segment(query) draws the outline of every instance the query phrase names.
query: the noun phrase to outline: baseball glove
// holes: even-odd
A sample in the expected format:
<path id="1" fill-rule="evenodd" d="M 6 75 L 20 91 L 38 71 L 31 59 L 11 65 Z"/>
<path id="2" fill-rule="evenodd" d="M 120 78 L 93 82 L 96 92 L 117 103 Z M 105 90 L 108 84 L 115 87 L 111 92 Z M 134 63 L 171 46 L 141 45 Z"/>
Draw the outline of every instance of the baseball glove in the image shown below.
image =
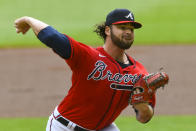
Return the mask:
<path id="1" fill-rule="evenodd" d="M 131 93 L 130 102 L 131 105 L 138 103 L 148 102 L 152 97 L 155 94 L 156 90 L 160 88 L 161 87 L 165 88 L 164 87 L 166 83 L 167 84 L 169 80 L 169 79 L 168 75 L 164 72 L 157 72 L 159 73 L 154 73 L 147 75 L 142 78 L 139 79 L 134 85 Z"/>

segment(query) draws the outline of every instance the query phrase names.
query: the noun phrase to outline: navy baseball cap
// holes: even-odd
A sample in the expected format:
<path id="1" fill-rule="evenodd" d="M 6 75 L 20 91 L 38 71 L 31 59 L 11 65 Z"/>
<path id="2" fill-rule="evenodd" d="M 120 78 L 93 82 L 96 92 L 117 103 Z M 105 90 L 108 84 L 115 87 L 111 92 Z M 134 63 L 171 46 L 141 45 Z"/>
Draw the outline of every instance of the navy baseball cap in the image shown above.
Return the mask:
<path id="1" fill-rule="evenodd" d="M 116 9 L 112 11 L 107 15 L 106 20 L 106 24 L 105 22 L 106 26 L 108 26 L 114 24 L 129 23 L 131 23 L 134 27 L 135 28 L 137 29 L 142 27 L 142 24 L 138 23 L 140 22 L 135 22 L 133 13 L 127 9 Z"/>

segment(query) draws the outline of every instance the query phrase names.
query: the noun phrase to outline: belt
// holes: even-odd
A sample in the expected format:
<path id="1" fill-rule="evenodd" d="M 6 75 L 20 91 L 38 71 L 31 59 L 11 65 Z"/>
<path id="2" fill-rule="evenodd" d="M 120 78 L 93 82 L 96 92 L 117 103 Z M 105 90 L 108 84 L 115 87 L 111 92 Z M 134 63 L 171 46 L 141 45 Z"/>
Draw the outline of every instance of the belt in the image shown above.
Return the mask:
<path id="1" fill-rule="evenodd" d="M 58 120 L 59 122 L 67 127 L 71 126 L 70 127 L 70 128 L 73 127 L 75 128 L 71 128 L 75 131 L 90 131 L 81 127 L 79 127 L 79 126 L 74 124 L 75 126 L 76 127 L 72 126 L 73 124 L 73 122 L 70 126 L 69 123 L 71 122 L 67 120 L 60 116 L 61 117 L 56 118 L 57 122 Z"/>

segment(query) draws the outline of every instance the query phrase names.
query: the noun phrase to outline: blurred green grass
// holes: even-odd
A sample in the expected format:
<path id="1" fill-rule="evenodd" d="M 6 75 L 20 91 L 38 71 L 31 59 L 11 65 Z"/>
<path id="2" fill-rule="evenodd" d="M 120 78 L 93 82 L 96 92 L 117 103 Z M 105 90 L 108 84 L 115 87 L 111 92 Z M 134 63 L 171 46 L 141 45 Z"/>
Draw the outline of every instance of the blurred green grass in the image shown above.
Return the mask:
<path id="1" fill-rule="evenodd" d="M 196 130 L 196 124 L 195 126 L 196 116 L 194 115 L 192 116 L 154 116 L 151 121 L 145 124 L 142 124 L 136 121 L 137 120 L 133 117 L 129 118 L 130 117 L 119 117 L 116 121 L 115 123 L 118 125 L 121 131 L 192 131 Z"/>
<path id="2" fill-rule="evenodd" d="M 115 8 L 127 8 L 133 11 L 135 15 L 135 19 L 143 24 L 143 28 L 135 31 L 135 44 L 141 45 L 142 44 L 196 44 L 196 39 L 194 31 L 196 29 L 195 20 L 196 22 L 195 12 L 196 0 L 128 0 L 106 0 L 76 0 L 72 1 L 68 0 L 11 0 L 0 0 L 0 14 L 1 18 L 0 23 L 0 47 L 8 47 L 27 46 L 36 47 L 42 46 L 41 42 L 34 36 L 32 31 L 28 32 L 26 36 L 17 35 L 13 26 L 14 20 L 22 16 L 31 16 L 35 18 L 39 19 L 51 25 L 59 31 L 67 34 L 79 41 L 91 45 L 100 45 L 104 42 L 94 33 L 93 34 L 94 25 L 103 21 L 105 21 L 105 17 L 109 12 Z"/>
<path id="3" fill-rule="evenodd" d="M 46 127 L 47 122 L 47 118 L 1 118 L 0 121 L 0 131 L 44 131 Z"/>
<path id="4" fill-rule="evenodd" d="M 196 122 L 196 117 L 195 115 L 193 116 L 154 116 L 152 120 L 148 123 L 146 124 L 142 124 L 136 121 L 137 120 L 133 117 L 124 117 L 122 116 L 118 118 L 115 122 L 117 124 L 121 131 L 167 131 L 193 131 L 196 129 L 195 120 Z M 3 131 L 44 131 L 46 127 L 47 122 L 47 118 L 1 118 L 0 121 L 0 130 Z"/>

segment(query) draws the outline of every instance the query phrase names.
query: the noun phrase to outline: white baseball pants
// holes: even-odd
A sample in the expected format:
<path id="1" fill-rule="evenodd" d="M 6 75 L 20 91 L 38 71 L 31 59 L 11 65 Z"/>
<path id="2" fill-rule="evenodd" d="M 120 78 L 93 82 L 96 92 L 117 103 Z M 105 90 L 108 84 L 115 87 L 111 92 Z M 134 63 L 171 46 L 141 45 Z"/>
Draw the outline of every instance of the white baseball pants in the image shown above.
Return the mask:
<path id="1" fill-rule="evenodd" d="M 55 109 L 54 114 L 53 116 L 53 114 L 49 117 L 46 129 L 46 131 L 74 131 L 72 128 L 74 127 L 69 127 L 62 124 L 54 118 L 54 115 L 58 115 L 57 116 L 59 115 L 57 109 Z M 113 123 L 107 127 L 106 127 L 103 129 L 98 131 L 120 131 L 116 125 L 117 124 Z"/>

